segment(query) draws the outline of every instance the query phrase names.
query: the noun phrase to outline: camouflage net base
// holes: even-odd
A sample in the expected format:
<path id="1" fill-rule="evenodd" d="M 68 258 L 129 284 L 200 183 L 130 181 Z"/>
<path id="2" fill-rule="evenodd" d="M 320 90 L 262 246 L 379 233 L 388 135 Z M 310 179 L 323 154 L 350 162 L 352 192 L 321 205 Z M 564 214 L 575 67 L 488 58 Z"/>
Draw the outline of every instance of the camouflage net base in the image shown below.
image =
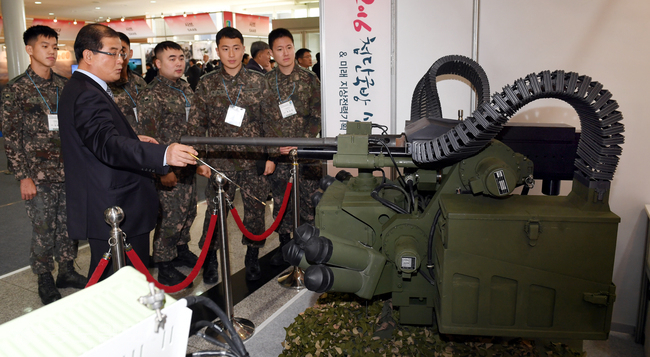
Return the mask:
<path id="1" fill-rule="evenodd" d="M 586 356 L 585 353 L 573 351 L 564 344 L 552 343 L 541 348 L 536 347 L 534 341 L 517 338 L 484 337 L 449 335 L 439 335 L 435 327 L 403 326 L 395 323 L 399 318 L 399 312 L 391 309 L 390 301 L 374 300 L 365 300 L 349 294 L 333 293 L 324 293 L 318 300 L 317 304 L 299 315 L 291 325 L 286 328 L 286 340 L 282 343 L 285 349 L 280 356 L 288 357 L 353 356 L 375 357 L 382 356 L 525 356 Z"/>

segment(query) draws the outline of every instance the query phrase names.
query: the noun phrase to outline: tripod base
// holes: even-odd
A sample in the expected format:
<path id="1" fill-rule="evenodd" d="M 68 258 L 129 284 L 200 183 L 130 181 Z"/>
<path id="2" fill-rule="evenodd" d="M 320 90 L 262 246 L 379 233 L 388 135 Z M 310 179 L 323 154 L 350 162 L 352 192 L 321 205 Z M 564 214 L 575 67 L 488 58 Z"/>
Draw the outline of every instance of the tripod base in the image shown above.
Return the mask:
<path id="1" fill-rule="evenodd" d="M 255 331 L 255 326 L 253 322 L 247 319 L 234 317 L 232 321 L 233 326 L 242 341 L 245 341 L 252 337 Z M 219 334 L 214 330 L 209 327 L 206 331 L 206 335 L 210 336 L 214 338 L 223 343 L 227 341 Z M 221 320 L 220 320 L 215 323 L 230 337 L 230 334 Z"/>
<path id="2" fill-rule="evenodd" d="M 287 288 L 299 290 L 305 288 L 304 277 L 304 271 L 300 268 L 295 266 L 291 266 L 285 273 L 281 274 L 278 280 L 279 284 L 284 287 Z"/>

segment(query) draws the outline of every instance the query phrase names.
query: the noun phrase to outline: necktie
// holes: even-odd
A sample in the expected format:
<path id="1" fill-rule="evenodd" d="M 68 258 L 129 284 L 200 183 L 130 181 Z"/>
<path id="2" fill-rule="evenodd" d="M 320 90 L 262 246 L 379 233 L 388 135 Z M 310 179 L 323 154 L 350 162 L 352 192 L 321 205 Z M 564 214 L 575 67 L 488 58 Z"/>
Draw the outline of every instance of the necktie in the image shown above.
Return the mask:
<path id="1" fill-rule="evenodd" d="M 106 91 L 111 98 L 112 99 L 114 100 L 114 96 L 112 91 L 111 91 L 110 87 L 107 87 Z"/>

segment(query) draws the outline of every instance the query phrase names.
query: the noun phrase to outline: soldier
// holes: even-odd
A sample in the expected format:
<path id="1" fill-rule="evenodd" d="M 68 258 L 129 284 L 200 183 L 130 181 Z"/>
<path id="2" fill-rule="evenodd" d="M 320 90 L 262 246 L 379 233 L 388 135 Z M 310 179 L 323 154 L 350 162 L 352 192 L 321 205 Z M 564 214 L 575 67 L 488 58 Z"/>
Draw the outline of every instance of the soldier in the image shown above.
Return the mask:
<path id="1" fill-rule="evenodd" d="M 128 66 L 129 62 L 133 55 L 133 51 L 130 47 L 130 39 L 124 33 L 118 32 L 122 45 L 122 52 L 126 53 L 127 57 L 124 61 L 120 81 L 108 84 L 114 95 L 114 100 L 131 125 L 135 130 L 138 121 L 136 101 L 139 94 L 146 86 L 147 84 L 143 78 L 132 71 Z"/>
<path id="2" fill-rule="evenodd" d="M 197 89 L 190 122 L 190 136 L 216 136 L 257 137 L 264 136 L 262 121 L 261 100 L 268 91 L 263 77 L 260 73 L 243 68 L 242 59 L 245 49 L 243 37 L 239 31 L 230 27 L 225 27 L 216 34 L 217 50 L 223 66 L 202 77 Z M 241 193 L 245 210 L 243 222 L 247 230 L 254 234 L 262 234 L 265 229 L 265 207 L 258 199 L 265 200 L 269 189 L 265 176 L 273 172 L 274 164 L 266 160 L 265 147 L 237 145 L 207 146 L 207 163 L 226 175 L 230 179 L 242 187 Z M 247 280 L 258 280 L 262 276 L 258 260 L 259 248 L 263 246 L 265 241 L 254 241 L 242 236 L 242 244 L 247 246 L 245 261 Z M 216 249 L 219 237 L 213 241 L 204 266 L 204 282 L 209 283 L 216 283 L 218 279 Z M 206 188 L 206 198 L 208 205 L 202 238 L 199 245 L 203 244 L 211 215 L 214 211 L 216 194 L 214 184 L 209 184 Z M 210 169 L 205 166 L 198 166 L 197 173 L 210 178 Z M 234 197 L 236 186 L 227 182 L 226 187 L 228 197 Z"/>
<path id="3" fill-rule="evenodd" d="M 195 267 L 198 257 L 188 249 L 191 226 L 196 216 L 195 166 L 189 166 L 184 168 L 172 167 L 168 174 L 158 177 L 156 181 L 160 203 L 160 215 L 153 242 L 153 259 L 158 268 L 158 281 L 164 285 L 173 286 L 183 281 L 187 277 L 175 268 L 175 266 Z M 180 79 L 185 67 L 185 59 L 183 49 L 176 42 L 164 41 L 155 46 L 156 65 L 159 70 L 158 76 L 148 85 L 138 99 L 139 119 L 136 132 L 156 138 L 160 144 L 166 145 L 178 141 L 186 133 L 193 93 L 188 83 Z"/>
<path id="4" fill-rule="evenodd" d="M 74 260 L 77 255 L 77 242 L 68 238 L 67 224 L 64 169 L 61 152 L 57 113 L 59 106 L 58 97 L 67 80 L 51 70 L 57 60 L 57 45 L 58 35 L 56 31 L 46 26 L 32 26 L 23 35 L 26 50 L 30 57 L 31 64 L 24 73 L 11 80 L 2 92 L 3 106 L 3 126 L 5 138 L 5 148 L 10 168 L 20 183 L 21 198 L 25 201 L 27 213 L 32 222 L 33 229 L 30 253 L 30 264 L 33 272 L 38 275 L 38 291 L 41 301 L 45 305 L 60 299 L 61 295 L 57 289 L 71 287 L 80 289 L 85 287 L 86 278 L 74 270 Z M 54 268 L 53 257 L 58 263 L 58 273 L 56 283 L 51 273 Z"/>
<path id="5" fill-rule="evenodd" d="M 292 34 L 287 29 L 279 28 L 272 31 L 269 35 L 269 43 L 274 58 L 279 65 L 264 75 L 272 95 L 265 97 L 263 105 L 269 127 L 266 131 L 270 136 L 285 137 L 316 137 L 321 127 L 321 115 L 320 82 L 314 73 L 296 65 L 293 40 Z M 301 161 L 300 168 L 299 196 L 302 223 L 314 223 L 314 206 L 310 197 L 318 188 L 319 181 L 322 176 L 322 167 L 319 161 L 315 160 Z M 269 153 L 276 162 L 277 166 L 274 173 L 268 177 L 274 200 L 274 217 L 277 215 L 283 201 L 284 190 L 290 177 L 291 163 L 287 155 L 293 147 L 279 147 L 279 156 L 275 155 L 276 151 L 269 149 Z M 293 208 L 290 203 L 281 223 L 277 229 L 282 247 L 291 239 Z M 284 262 L 279 250 L 271 260 L 271 264 L 279 265 Z"/>

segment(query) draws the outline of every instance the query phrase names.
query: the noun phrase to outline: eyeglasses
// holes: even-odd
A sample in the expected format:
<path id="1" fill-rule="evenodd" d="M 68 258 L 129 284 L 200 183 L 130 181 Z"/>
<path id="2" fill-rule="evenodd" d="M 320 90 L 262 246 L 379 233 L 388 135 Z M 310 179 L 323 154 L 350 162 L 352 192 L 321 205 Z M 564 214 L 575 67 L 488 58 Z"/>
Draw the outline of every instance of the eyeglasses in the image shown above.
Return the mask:
<path id="1" fill-rule="evenodd" d="M 98 53 L 115 57 L 118 56 L 124 60 L 126 60 L 127 56 L 127 54 L 125 53 L 112 53 L 103 51 L 95 50 L 90 50 L 94 53 Z"/>

